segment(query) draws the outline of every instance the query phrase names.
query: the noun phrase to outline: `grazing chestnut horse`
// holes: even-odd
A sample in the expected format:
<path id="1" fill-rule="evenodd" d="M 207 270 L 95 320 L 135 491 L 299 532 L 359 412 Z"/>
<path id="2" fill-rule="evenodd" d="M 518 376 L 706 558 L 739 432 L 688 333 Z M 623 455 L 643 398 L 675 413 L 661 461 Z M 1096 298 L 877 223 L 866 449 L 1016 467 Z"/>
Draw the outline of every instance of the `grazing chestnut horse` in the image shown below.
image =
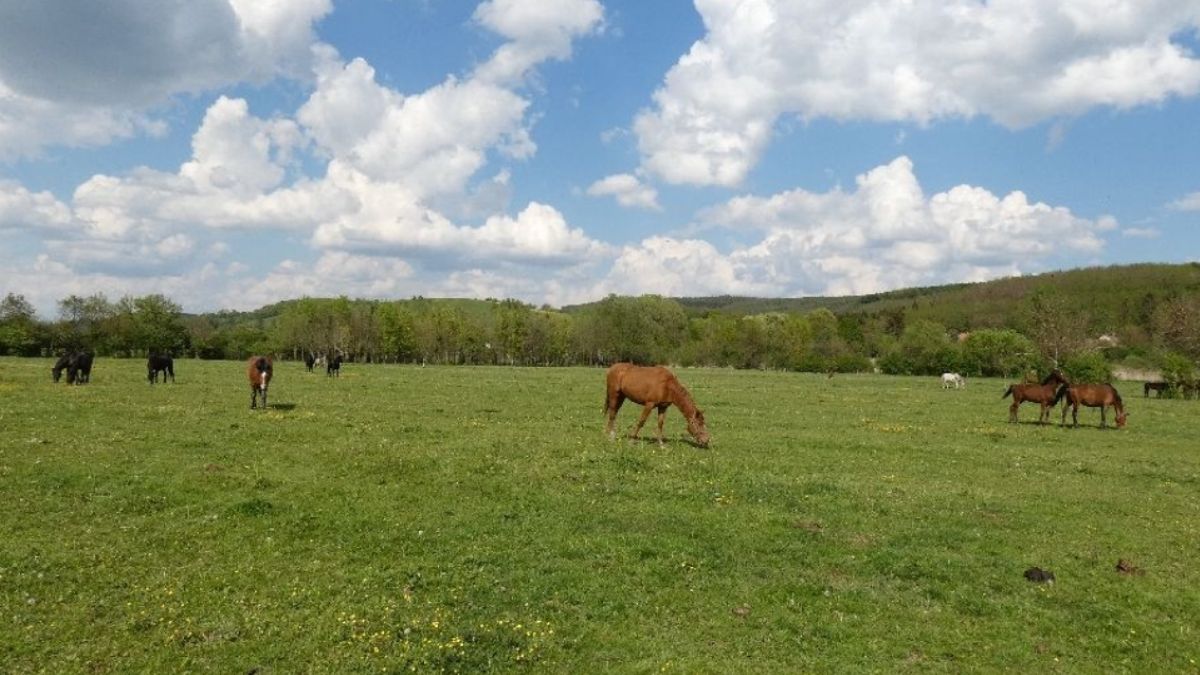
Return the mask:
<path id="1" fill-rule="evenodd" d="M 695 404 L 690 394 L 666 367 L 642 367 L 627 363 L 617 363 L 609 368 L 606 375 L 606 388 L 605 411 L 607 415 L 606 431 L 611 438 L 615 438 L 614 424 L 616 415 L 626 398 L 644 406 L 641 415 L 630 437 L 636 439 L 653 409 L 658 408 L 658 444 L 663 445 L 663 427 L 667 408 L 673 403 L 686 418 L 689 432 L 702 447 L 708 447 L 710 437 L 707 431 L 703 413 Z"/>
<path id="2" fill-rule="evenodd" d="M 1021 403 L 1028 401 L 1039 403 L 1040 407 L 1039 423 L 1045 423 L 1049 421 L 1050 410 L 1057 403 L 1056 394 L 1057 385 L 1066 385 L 1070 383 L 1058 369 L 1054 369 L 1040 384 L 1011 384 L 1002 396 L 1002 399 L 1012 394 L 1013 402 L 1010 407 L 1010 424 L 1018 421 L 1018 409 Z"/>
<path id="3" fill-rule="evenodd" d="M 1063 408 L 1061 425 L 1064 426 L 1068 408 L 1072 409 L 1073 426 L 1078 426 L 1078 409 L 1080 405 L 1091 407 L 1099 407 L 1101 411 L 1101 428 L 1106 427 L 1106 408 L 1112 405 L 1116 414 L 1116 424 L 1119 429 L 1126 425 L 1127 414 L 1123 408 L 1122 400 L 1116 389 L 1111 384 L 1092 384 L 1074 385 L 1065 384 L 1058 390 L 1052 406 L 1065 397 L 1066 401 Z"/>
<path id="4" fill-rule="evenodd" d="M 251 389 L 251 409 L 255 409 L 258 396 L 261 392 L 263 409 L 267 409 L 267 390 L 272 377 L 272 362 L 269 357 L 259 356 L 252 356 L 247 363 L 247 374 Z"/>

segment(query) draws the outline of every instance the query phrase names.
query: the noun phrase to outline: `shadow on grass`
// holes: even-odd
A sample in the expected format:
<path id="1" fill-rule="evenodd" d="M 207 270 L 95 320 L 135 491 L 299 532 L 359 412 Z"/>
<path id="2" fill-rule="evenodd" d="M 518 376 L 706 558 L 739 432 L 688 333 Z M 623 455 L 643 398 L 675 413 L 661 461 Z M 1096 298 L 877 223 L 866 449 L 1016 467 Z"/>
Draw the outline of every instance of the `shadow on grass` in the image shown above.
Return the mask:
<path id="1" fill-rule="evenodd" d="M 296 407 L 296 403 L 273 403 L 269 405 L 270 409 L 274 410 L 287 411 L 293 411 Z"/>
<path id="2" fill-rule="evenodd" d="M 692 439 L 683 437 L 677 438 L 664 438 L 663 446 L 680 444 L 690 446 L 696 449 L 711 449 L 701 445 Z M 644 436 L 636 438 L 632 438 L 627 436 L 623 439 L 632 443 L 647 444 L 658 444 L 657 438 Z"/>

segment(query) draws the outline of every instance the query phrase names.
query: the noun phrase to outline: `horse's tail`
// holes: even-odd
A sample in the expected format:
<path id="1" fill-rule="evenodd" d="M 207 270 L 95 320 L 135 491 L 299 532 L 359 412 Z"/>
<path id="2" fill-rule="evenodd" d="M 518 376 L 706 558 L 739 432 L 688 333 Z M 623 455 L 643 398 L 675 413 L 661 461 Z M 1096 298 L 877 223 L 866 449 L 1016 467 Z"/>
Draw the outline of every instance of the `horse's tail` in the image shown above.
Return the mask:
<path id="1" fill-rule="evenodd" d="M 1007 397 L 1011 395 L 1013 392 L 1013 387 L 1011 384 L 1005 391 L 1002 395 L 1002 399 Z"/>

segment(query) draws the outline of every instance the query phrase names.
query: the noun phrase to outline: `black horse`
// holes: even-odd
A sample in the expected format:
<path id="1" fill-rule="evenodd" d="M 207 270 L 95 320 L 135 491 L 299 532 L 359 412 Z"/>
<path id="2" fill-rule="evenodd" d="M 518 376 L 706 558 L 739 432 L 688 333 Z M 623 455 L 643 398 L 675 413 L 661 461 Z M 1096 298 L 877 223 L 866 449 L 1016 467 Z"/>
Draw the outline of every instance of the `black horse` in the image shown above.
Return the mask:
<path id="1" fill-rule="evenodd" d="M 90 375 L 92 368 L 94 357 L 92 353 L 84 351 L 73 354 L 67 366 L 67 382 L 70 384 L 84 384 L 90 382 Z"/>
<path id="2" fill-rule="evenodd" d="M 304 358 L 305 367 L 308 372 L 313 372 L 315 361 L 316 363 L 316 356 L 311 352 L 306 352 Z"/>
<path id="3" fill-rule="evenodd" d="M 63 353 L 52 368 L 52 378 L 55 383 L 59 382 L 63 371 L 66 371 L 68 384 L 84 384 L 90 381 L 90 377 L 94 356 L 89 352 L 83 351 Z"/>
<path id="4" fill-rule="evenodd" d="M 148 382 L 154 385 L 157 381 L 159 371 L 163 373 L 163 382 L 166 383 L 168 376 L 173 384 L 175 381 L 173 366 L 173 359 L 170 355 L 158 354 L 151 354 L 148 359 L 147 367 L 148 369 Z"/>
<path id="5" fill-rule="evenodd" d="M 63 371 L 68 368 L 74 355 L 72 352 L 67 352 L 60 356 L 52 368 L 52 376 L 53 382 L 58 383 L 62 376 Z"/>
<path id="6" fill-rule="evenodd" d="M 326 371 L 327 369 L 327 376 L 335 376 L 340 377 L 340 369 L 343 359 L 342 354 L 335 354 L 335 355 L 328 357 Z"/>

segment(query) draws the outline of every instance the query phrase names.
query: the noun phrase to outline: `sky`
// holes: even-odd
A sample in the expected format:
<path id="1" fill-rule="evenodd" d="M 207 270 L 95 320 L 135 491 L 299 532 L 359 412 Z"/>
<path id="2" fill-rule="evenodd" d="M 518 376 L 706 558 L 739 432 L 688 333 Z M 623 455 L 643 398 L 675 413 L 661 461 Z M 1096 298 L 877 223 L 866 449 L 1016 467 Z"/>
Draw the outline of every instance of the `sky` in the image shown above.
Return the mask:
<path id="1" fill-rule="evenodd" d="M 66 295 L 168 295 L 187 311 L 242 310 L 301 296 L 514 298 L 558 307 L 619 294 L 798 296 L 856 294 L 1086 266 L 1200 260 L 1200 0 L 223 0 L 114 0 L 102 2 L 0 0 L 0 293 L 21 293 L 49 318 Z"/>

